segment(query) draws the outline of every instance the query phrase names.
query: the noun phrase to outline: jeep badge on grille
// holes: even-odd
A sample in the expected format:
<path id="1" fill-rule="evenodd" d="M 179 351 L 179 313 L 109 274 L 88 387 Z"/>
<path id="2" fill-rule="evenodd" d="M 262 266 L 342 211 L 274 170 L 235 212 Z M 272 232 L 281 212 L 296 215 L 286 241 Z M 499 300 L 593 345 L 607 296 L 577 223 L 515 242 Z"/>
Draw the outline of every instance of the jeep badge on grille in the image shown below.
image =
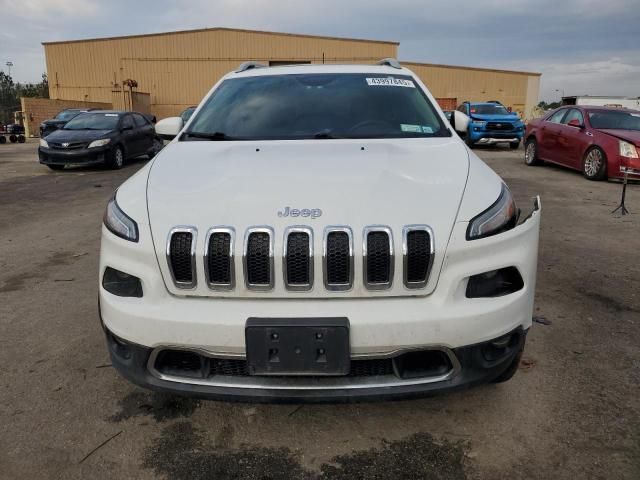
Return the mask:
<path id="1" fill-rule="evenodd" d="M 322 210 L 314 208 L 315 209 L 297 209 L 286 206 L 282 211 L 278 211 L 278 217 L 284 218 L 285 217 L 309 217 L 313 219 L 320 217 L 322 214 Z"/>

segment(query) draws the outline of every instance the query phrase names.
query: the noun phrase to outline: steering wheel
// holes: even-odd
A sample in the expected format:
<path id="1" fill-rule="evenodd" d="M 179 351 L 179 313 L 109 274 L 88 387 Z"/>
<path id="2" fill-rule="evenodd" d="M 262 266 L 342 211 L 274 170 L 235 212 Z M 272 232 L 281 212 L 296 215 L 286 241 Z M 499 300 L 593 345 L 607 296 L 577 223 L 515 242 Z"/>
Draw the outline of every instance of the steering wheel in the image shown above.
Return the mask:
<path id="1" fill-rule="evenodd" d="M 347 131 L 351 132 L 361 129 L 365 127 L 374 126 L 382 126 L 384 129 L 393 130 L 393 125 L 390 123 L 383 120 L 364 120 L 354 125 Z"/>

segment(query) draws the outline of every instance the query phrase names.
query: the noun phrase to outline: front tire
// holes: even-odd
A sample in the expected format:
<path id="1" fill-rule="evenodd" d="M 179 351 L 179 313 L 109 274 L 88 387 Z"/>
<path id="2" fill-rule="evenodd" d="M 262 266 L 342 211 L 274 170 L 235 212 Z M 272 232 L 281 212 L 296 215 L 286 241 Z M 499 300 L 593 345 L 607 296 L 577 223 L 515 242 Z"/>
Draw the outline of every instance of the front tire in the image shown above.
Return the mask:
<path id="1" fill-rule="evenodd" d="M 537 152 L 537 143 L 534 137 L 527 140 L 525 147 L 525 154 L 524 158 L 525 160 L 525 164 L 529 166 L 535 166 L 541 164 L 541 162 L 538 157 Z"/>
<path id="2" fill-rule="evenodd" d="M 154 138 L 153 144 L 147 155 L 149 159 L 153 159 L 162 149 L 164 146 L 162 139 L 158 138 Z"/>
<path id="3" fill-rule="evenodd" d="M 467 133 L 465 140 L 466 145 L 471 149 L 475 148 L 475 143 L 471 138 L 471 136 Z"/>
<path id="4" fill-rule="evenodd" d="M 509 147 L 510 145 L 510 149 L 518 149 L 520 145 L 520 140 L 516 141 L 518 142 L 510 142 Z"/>
<path id="5" fill-rule="evenodd" d="M 124 164 L 124 152 L 121 146 L 115 146 L 109 155 L 109 158 L 107 162 L 108 167 L 112 169 L 121 169 Z"/>
<path id="6" fill-rule="evenodd" d="M 594 181 L 598 181 L 606 179 L 607 171 L 606 173 L 607 161 L 605 153 L 598 147 L 593 147 L 587 151 L 583 159 L 583 175 L 588 179 Z"/>

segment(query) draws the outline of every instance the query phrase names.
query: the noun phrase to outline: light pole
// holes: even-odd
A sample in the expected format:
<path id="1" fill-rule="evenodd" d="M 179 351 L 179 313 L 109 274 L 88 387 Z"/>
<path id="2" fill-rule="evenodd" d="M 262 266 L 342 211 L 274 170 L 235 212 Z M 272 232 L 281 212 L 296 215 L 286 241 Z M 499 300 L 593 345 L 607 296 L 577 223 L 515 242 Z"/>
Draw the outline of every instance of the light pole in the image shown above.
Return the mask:
<path id="1" fill-rule="evenodd" d="M 7 61 L 5 65 L 8 67 L 8 75 L 10 78 L 11 74 L 11 67 L 13 67 L 13 62 L 9 61 Z"/>

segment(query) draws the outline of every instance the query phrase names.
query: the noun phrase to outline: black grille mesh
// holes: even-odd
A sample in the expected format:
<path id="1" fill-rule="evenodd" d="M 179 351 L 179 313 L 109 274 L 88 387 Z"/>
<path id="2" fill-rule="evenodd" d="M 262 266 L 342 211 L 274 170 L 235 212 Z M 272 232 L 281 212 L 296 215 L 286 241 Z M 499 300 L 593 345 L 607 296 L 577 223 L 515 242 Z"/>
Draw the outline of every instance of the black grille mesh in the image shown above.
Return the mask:
<path id="1" fill-rule="evenodd" d="M 208 260 L 209 282 L 221 284 L 231 284 L 231 259 L 230 255 L 231 241 L 231 234 L 224 232 L 214 232 L 210 237 L 208 248 Z"/>
<path id="2" fill-rule="evenodd" d="M 193 278 L 191 252 L 192 236 L 191 232 L 177 232 L 172 235 L 170 245 L 170 259 L 171 265 L 174 275 L 176 281 L 180 282 L 191 283 Z"/>
<path id="3" fill-rule="evenodd" d="M 507 123 L 503 122 L 488 122 L 487 125 L 487 129 L 490 130 L 503 130 L 508 131 L 513 129 L 513 124 L 508 122 Z"/>
<path id="4" fill-rule="evenodd" d="M 286 260 L 287 280 L 289 285 L 305 285 L 310 283 L 309 246 L 309 235 L 304 232 L 291 232 L 287 238 L 287 256 Z"/>
<path id="5" fill-rule="evenodd" d="M 430 259 L 430 236 L 428 232 L 423 230 L 415 230 L 407 233 L 407 248 L 406 277 L 408 282 L 422 282 L 426 281 L 428 272 L 428 267 Z"/>
<path id="6" fill-rule="evenodd" d="M 368 359 L 364 360 L 352 360 L 349 375 L 347 376 L 354 377 L 392 375 L 394 374 L 392 359 Z M 236 359 L 211 359 L 209 375 L 232 376 L 249 376 L 248 364 L 246 360 Z"/>
<path id="7" fill-rule="evenodd" d="M 271 276 L 269 251 L 270 249 L 270 237 L 268 233 L 262 232 L 253 232 L 248 236 L 246 261 L 247 263 L 247 280 L 249 284 L 256 285 L 269 285 Z"/>
<path id="8" fill-rule="evenodd" d="M 381 284 L 390 282 L 390 263 L 391 259 L 390 250 L 389 237 L 386 232 L 379 231 L 369 232 L 366 240 L 367 244 L 366 270 L 367 276 L 366 281 L 371 284 Z"/>
<path id="9" fill-rule="evenodd" d="M 327 284 L 351 284 L 350 260 L 349 253 L 350 248 L 349 235 L 345 232 L 330 232 L 327 236 L 326 256 Z"/>

